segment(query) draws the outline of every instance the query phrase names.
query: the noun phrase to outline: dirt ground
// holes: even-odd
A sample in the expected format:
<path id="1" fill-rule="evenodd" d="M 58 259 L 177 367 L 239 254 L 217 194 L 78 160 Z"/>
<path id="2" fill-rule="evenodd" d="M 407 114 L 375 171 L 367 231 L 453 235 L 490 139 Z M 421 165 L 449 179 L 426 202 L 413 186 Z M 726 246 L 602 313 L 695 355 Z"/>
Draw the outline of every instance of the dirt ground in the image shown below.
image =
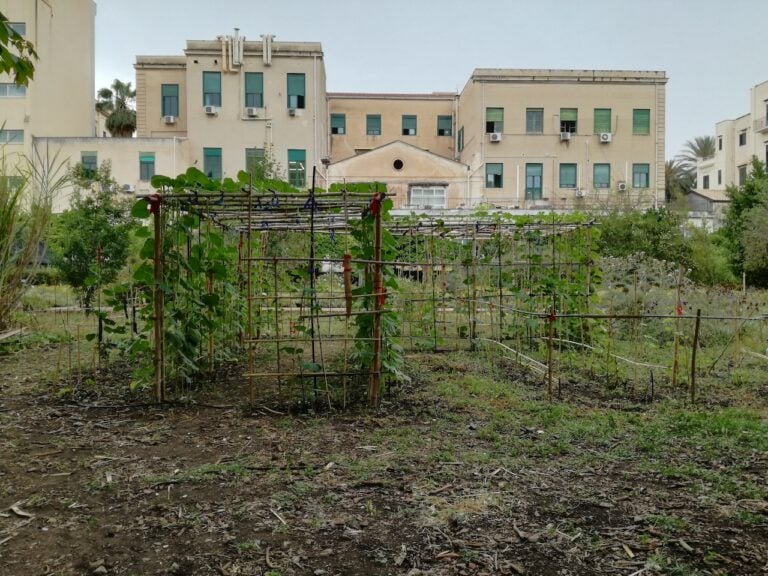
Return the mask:
<path id="1" fill-rule="evenodd" d="M 768 504 L 765 499 L 768 456 L 765 450 L 766 415 L 723 420 L 722 434 L 692 413 L 644 406 L 548 406 L 539 387 L 520 374 L 489 372 L 467 355 L 410 358 L 414 382 L 376 413 L 291 415 L 263 407 L 249 410 L 239 404 L 245 396 L 236 383 L 213 399 L 203 395 L 187 405 L 151 406 L 143 400 L 92 390 L 62 400 L 44 385 L 49 367 L 56 363 L 55 350 L 42 347 L 0 358 L 0 575 L 17 575 L 368 575 L 527 574 L 531 575 L 644 574 L 768 574 Z M 126 387 L 119 370 L 103 386 Z"/>

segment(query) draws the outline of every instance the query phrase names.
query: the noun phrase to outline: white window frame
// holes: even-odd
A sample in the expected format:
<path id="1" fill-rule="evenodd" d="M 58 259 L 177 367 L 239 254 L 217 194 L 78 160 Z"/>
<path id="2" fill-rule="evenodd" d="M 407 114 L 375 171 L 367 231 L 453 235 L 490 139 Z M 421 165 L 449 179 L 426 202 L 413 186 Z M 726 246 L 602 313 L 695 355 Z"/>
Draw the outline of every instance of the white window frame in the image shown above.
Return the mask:
<path id="1" fill-rule="evenodd" d="M 447 187 L 443 185 L 412 185 L 409 189 L 409 206 L 414 208 L 431 209 L 447 209 Z"/>

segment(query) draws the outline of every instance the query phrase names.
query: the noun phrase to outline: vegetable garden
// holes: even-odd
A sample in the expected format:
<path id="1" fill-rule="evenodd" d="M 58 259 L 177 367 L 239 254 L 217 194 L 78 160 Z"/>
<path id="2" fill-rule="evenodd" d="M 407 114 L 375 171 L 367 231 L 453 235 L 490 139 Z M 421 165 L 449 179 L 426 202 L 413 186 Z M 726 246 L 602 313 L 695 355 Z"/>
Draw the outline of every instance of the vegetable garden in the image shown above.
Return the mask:
<path id="1" fill-rule="evenodd" d="M 597 259 L 598 226 L 584 215 L 523 217 L 485 210 L 459 217 L 393 217 L 384 185 L 354 184 L 302 193 L 277 182 L 263 189 L 253 188 L 244 172 L 239 181 L 214 182 L 192 168 L 176 179 L 155 177 L 159 194 L 138 201 L 133 216 L 148 219 L 137 234 L 145 240 L 132 282 L 105 290 L 106 303 L 123 312 L 119 317 L 102 310 L 92 339 L 102 356 L 119 347 L 134 365 L 132 387 L 151 386 L 159 403 L 232 365 L 238 368 L 250 404 L 345 408 L 358 403 L 378 407 L 383 394 L 409 378 L 403 362 L 407 353 L 468 350 L 487 355 L 489 360 L 523 365 L 542 383 L 550 400 L 564 394 L 610 394 L 652 399 L 659 394 L 696 398 L 699 389 L 716 388 L 723 369 L 737 367 L 744 375 L 763 364 L 765 315 L 754 295 L 704 293 L 689 282 L 683 270 L 668 263 L 636 259 Z"/>

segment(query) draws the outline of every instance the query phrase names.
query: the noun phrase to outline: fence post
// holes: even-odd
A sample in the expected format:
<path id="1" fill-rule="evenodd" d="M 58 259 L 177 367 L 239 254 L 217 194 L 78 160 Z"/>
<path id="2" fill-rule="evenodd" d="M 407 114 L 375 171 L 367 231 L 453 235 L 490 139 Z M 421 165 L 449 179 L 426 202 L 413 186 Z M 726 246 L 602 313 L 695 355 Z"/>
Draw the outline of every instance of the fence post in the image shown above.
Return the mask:
<path id="1" fill-rule="evenodd" d="M 163 240 L 162 227 L 161 200 L 159 195 L 154 195 L 150 200 L 150 210 L 153 215 L 154 233 L 154 288 L 153 301 L 154 307 L 153 311 L 154 315 L 154 361 L 155 383 L 154 390 L 156 402 L 161 403 L 165 400 L 164 363 L 164 295 L 161 286 L 163 279 Z"/>
<path id="2" fill-rule="evenodd" d="M 697 309 L 694 330 L 693 342 L 692 349 L 691 366 L 690 389 L 690 397 L 691 403 L 694 403 L 696 398 L 696 358 L 699 336 L 701 313 L 701 309 Z"/>

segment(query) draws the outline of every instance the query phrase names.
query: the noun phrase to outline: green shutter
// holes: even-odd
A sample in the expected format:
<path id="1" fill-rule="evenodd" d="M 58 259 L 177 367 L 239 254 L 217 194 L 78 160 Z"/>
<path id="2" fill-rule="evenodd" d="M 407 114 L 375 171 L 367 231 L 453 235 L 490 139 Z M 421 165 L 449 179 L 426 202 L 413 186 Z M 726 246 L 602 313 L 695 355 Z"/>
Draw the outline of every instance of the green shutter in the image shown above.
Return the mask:
<path id="1" fill-rule="evenodd" d="M 458 142 L 457 143 L 457 144 L 459 152 L 463 151 L 465 145 L 464 140 L 464 128 L 463 126 L 459 129 L 457 137 Z"/>
<path id="2" fill-rule="evenodd" d="M 577 121 L 578 111 L 576 108 L 560 108 L 560 121 Z"/>
<path id="3" fill-rule="evenodd" d="M 593 188 L 610 188 L 610 164 L 604 163 L 600 164 L 594 164 L 593 171 Z"/>
<path id="4" fill-rule="evenodd" d="M 437 121 L 437 134 L 440 136 L 448 136 L 452 135 L 452 116 L 438 116 Z"/>
<path id="5" fill-rule="evenodd" d="M 263 77 L 262 73 L 245 73 L 245 89 L 246 93 L 263 93 Z"/>
<path id="6" fill-rule="evenodd" d="M 140 162 L 154 162 L 155 160 L 155 153 L 140 153 Z"/>
<path id="7" fill-rule="evenodd" d="M 486 108 L 486 122 L 503 122 L 504 112 L 504 108 Z"/>
<path id="8" fill-rule="evenodd" d="M 577 183 L 577 168 L 576 164 L 560 164 L 560 188 L 575 188 Z"/>
<path id="9" fill-rule="evenodd" d="M 371 135 L 381 135 L 381 115 L 366 115 L 366 134 Z"/>
<path id="10" fill-rule="evenodd" d="M 207 93 L 216 93 L 221 91 L 221 76 L 219 72 L 203 72 L 203 91 Z"/>
<path id="11" fill-rule="evenodd" d="M 288 170 L 289 184 L 294 187 L 299 188 L 305 186 L 306 178 L 306 151 L 302 149 L 288 149 Z"/>
<path id="12" fill-rule="evenodd" d="M 287 76 L 287 83 L 288 95 L 301 96 L 305 96 L 305 74 L 293 73 L 289 73 Z"/>
<path id="13" fill-rule="evenodd" d="M 416 135 L 417 131 L 417 117 L 414 115 L 402 115 L 402 135 Z"/>
<path id="14" fill-rule="evenodd" d="M 633 134 L 642 135 L 648 135 L 650 132 L 650 109 L 635 109 L 633 112 Z"/>
<path id="15" fill-rule="evenodd" d="M 611 133 L 611 109 L 594 109 L 594 134 L 607 133 Z"/>

